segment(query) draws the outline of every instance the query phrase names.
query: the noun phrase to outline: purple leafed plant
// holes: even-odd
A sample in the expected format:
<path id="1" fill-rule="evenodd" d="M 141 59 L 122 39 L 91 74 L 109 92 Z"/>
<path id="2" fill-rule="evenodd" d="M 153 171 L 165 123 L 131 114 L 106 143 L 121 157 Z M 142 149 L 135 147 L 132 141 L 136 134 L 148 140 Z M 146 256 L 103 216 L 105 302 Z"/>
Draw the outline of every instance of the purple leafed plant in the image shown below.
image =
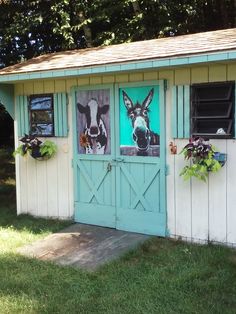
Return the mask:
<path id="1" fill-rule="evenodd" d="M 25 136 L 19 140 L 24 144 L 22 144 L 15 150 L 14 155 L 15 157 L 18 153 L 22 156 L 28 155 L 27 154 L 27 153 L 34 158 L 38 160 L 45 160 L 50 158 L 56 153 L 57 149 L 56 145 L 52 142 L 48 140 L 47 140 L 43 142 L 34 136 L 25 134 Z"/>
<path id="2" fill-rule="evenodd" d="M 190 161 L 190 165 L 185 166 L 182 170 L 180 174 L 186 180 L 194 176 L 195 177 L 201 180 L 206 181 L 209 172 L 217 172 L 221 167 L 220 163 L 214 158 L 216 152 L 215 147 L 210 144 L 209 141 L 200 137 L 190 139 L 188 144 L 183 148 L 180 154 L 183 154 L 185 159 Z"/>

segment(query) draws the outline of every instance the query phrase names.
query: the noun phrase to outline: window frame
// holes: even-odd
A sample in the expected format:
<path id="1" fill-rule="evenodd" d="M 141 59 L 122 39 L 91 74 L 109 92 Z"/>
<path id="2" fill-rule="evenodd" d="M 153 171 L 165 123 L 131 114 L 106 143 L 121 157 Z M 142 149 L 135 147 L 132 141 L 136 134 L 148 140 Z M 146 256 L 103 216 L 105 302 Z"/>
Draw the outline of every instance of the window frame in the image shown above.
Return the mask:
<path id="1" fill-rule="evenodd" d="M 29 134 L 32 135 L 39 137 L 54 137 L 55 135 L 55 126 L 54 117 L 55 113 L 54 108 L 54 100 L 53 93 L 46 93 L 44 94 L 38 94 L 30 95 L 28 99 L 28 103 L 29 121 Z M 45 111 L 50 111 L 52 115 L 52 123 L 48 123 L 46 122 L 43 124 L 52 124 L 52 132 L 49 134 L 32 134 L 32 113 L 35 112 L 43 112 Z M 49 109 L 31 109 L 31 101 L 36 98 L 43 98 L 46 97 L 50 97 L 51 99 L 51 108 Z M 42 122 L 41 122 L 42 124 L 44 123 Z"/>
<path id="2" fill-rule="evenodd" d="M 235 94 L 235 81 L 224 81 L 222 82 L 213 82 L 192 84 L 190 90 L 190 128 L 191 136 L 195 137 L 197 136 L 209 138 L 214 139 L 230 139 L 235 137 L 235 108 L 234 104 L 236 95 Z M 201 132 L 197 132 L 197 122 L 202 122 L 204 121 L 215 122 L 217 125 L 217 121 L 228 122 L 227 129 L 228 134 L 221 134 Z M 197 89 L 210 88 L 215 88 L 226 85 L 224 86 L 228 86 L 228 91 L 225 97 L 219 97 L 213 95 L 209 98 L 205 98 L 203 97 L 198 100 L 197 97 Z M 229 108 L 225 108 L 225 113 L 221 115 L 217 114 L 209 114 L 201 115 L 197 115 L 197 111 L 199 104 L 211 106 L 219 105 L 225 104 Z M 221 128 L 220 124 L 217 128 Z"/>

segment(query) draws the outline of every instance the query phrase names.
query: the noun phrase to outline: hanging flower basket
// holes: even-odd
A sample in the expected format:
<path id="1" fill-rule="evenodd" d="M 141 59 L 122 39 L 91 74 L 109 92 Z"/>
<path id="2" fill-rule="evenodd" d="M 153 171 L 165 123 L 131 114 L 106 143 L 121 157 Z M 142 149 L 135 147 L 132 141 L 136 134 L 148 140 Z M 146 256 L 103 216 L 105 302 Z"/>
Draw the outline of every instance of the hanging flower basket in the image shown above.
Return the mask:
<path id="1" fill-rule="evenodd" d="M 56 144 L 54 142 L 47 140 L 43 142 L 41 141 L 37 138 L 36 137 L 25 134 L 25 136 L 19 140 L 24 144 L 22 144 L 15 150 L 14 155 L 20 154 L 22 156 L 30 155 L 33 158 L 39 161 L 47 160 L 53 157 L 55 154 L 57 150 Z"/>
<path id="2" fill-rule="evenodd" d="M 215 172 L 219 171 L 224 164 L 226 160 L 226 154 L 224 154 L 217 152 L 215 147 L 208 142 L 210 141 L 199 137 L 190 139 L 188 144 L 184 147 L 180 153 L 184 155 L 185 160 L 190 161 L 190 165 L 186 165 L 181 171 L 180 176 L 183 176 L 184 180 L 188 180 L 192 177 L 196 177 L 198 179 L 206 182 L 209 172 Z"/>

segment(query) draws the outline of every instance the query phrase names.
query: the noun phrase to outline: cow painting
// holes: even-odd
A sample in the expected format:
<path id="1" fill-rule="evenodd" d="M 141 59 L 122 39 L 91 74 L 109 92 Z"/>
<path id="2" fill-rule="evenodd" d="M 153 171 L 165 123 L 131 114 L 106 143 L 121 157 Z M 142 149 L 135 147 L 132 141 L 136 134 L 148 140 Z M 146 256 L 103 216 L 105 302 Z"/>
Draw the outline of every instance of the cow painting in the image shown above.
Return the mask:
<path id="1" fill-rule="evenodd" d="M 105 120 L 107 120 L 106 116 L 108 115 L 109 108 L 109 104 L 100 104 L 97 98 L 91 97 L 85 104 L 77 103 L 77 108 L 80 115 L 83 116 L 84 126 L 83 130 L 80 134 L 80 140 L 79 138 L 80 145 L 84 150 L 84 154 L 96 154 L 101 155 L 106 154 L 109 136 Z"/>

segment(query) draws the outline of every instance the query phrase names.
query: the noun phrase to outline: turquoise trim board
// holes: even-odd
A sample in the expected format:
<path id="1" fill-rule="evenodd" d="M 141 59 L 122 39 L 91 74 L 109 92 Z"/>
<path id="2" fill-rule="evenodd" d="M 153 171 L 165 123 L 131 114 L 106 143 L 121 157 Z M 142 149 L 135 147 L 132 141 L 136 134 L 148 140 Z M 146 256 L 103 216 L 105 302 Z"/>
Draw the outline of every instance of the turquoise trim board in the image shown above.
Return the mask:
<path id="1" fill-rule="evenodd" d="M 188 85 L 179 85 L 177 86 L 173 86 L 172 95 L 172 137 L 175 138 L 189 138 L 190 134 L 190 86 Z"/>
<path id="2" fill-rule="evenodd" d="M 134 61 L 126 63 L 116 64 L 111 64 L 98 66 L 86 67 L 78 69 L 69 69 L 48 71 L 28 73 L 12 74 L 4 75 L 0 75 L 0 82 L 15 82 L 21 80 L 41 79 L 48 78 L 68 77 L 81 75 L 96 74 L 102 74 L 107 73 L 127 71 L 134 70 L 141 70 L 174 66 L 178 66 L 198 64 L 210 62 L 227 61 L 231 61 L 236 60 L 236 50 L 235 50 L 218 53 L 210 53 L 206 54 L 192 55 L 185 57 L 176 57 L 142 61 Z"/>
<path id="3" fill-rule="evenodd" d="M 67 98 L 67 94 L 65 93 L 56 93 L 53 95 L 54 113 L 54 132 L 56 137 L 67 137 L 68 133 L 68 120 L 67 109 L 68 105 Z"/>
<path id="4" fill-rule="evenodd" d="M 0 104 L 2 104 L 6 109 L 13 119 L 14 119 L 15 114 L 14 111 L 14 86 L 9 84 L 1 84 L 0 87 Z"/>
<path id="5" fill-rule="evenodd" d="M 29 121 L 28 104 L 28 100 L 27 96 L 17 96 L 16 99 L 16 110 L 17 116 L 18 132 L 18 136 L 24 136 L 24 134 L 29 134 Z"/>

